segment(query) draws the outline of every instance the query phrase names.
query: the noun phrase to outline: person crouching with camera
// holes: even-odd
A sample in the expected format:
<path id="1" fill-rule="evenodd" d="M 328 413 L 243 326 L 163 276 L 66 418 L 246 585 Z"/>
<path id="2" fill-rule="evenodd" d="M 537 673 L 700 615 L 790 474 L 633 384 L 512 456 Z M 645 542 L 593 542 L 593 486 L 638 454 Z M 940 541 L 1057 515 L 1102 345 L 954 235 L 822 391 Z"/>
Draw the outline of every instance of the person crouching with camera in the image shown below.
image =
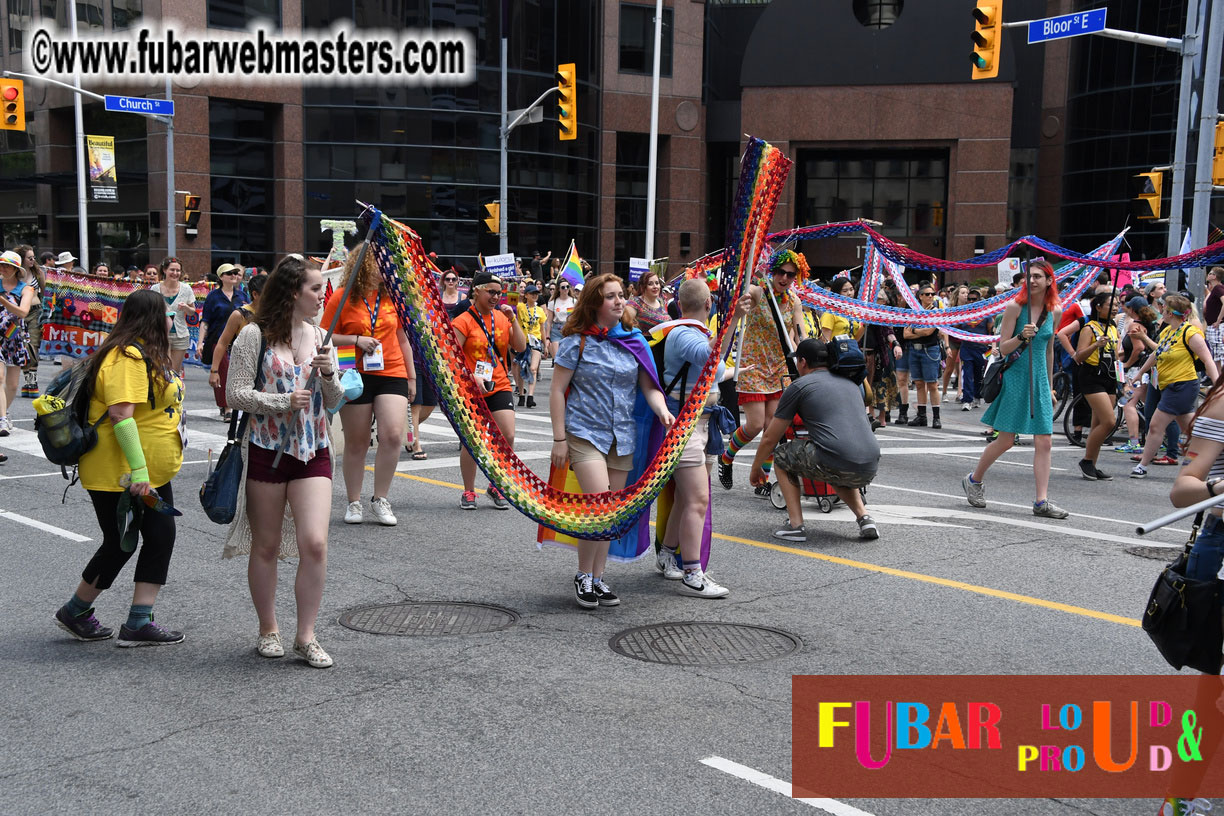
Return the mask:
<path id="1" fill-rule="evenodd" d="M 850 379 L 828 371 L 828 347 L 822 340 L 805 339 L 793 354 L 799 376 L 784 392 L 756 453 L 750 478 L 752 485 L 765 484 L 769 479 L 762 466 L 772 456 L 780 488 L 786 501 L 788 523 L 774 535 L 783 540 L 806 541 L 799 478 L 826 482 L 833 487 L 838 497 L 855 515 L 861 539 L 875 539 L 880 536 L 875 521 L 867 514 L 860 488 L 864 488 L 875 478 L 881 452 L 862 407 L 862 390 Z M 780 443 L 796 416 L 802 420 L 807 436 Z"/>
<path id="2" fill-rule="evenodd" d="M 527 348 L 527 340 L 514 309 L 506 304 L 498 305 L 504 291 L 501 279 L 488 272 L 479 272 L 474 276 L 469 296 L 471 306 L 452 321 L 468 369 L 483 391 L 486 404 L 508 444 L 513 447 L 515 428 L 513 390 L 507 368 L 508 349 L 512 347 L 517 355 Z M 461 509 L 472 510 L 476 508 L 475 480 L 477 465 L 465 448 L 460 452 L 460 465 L 464 488 L 460 503 Z M 509 503 L 497 488 L 490 484 L 485 493 L 497 509 L 509 509 Z"/>

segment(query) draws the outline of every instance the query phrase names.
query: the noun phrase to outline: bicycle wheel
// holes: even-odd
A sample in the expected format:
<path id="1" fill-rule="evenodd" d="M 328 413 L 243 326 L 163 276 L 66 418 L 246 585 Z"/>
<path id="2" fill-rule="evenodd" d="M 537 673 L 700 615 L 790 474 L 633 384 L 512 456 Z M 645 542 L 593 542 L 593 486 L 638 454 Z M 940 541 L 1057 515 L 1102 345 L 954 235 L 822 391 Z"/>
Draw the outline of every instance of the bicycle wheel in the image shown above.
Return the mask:
<path id="1" fill-rule="evenodd" d="M 1070 374 L 1065 371 L 1061 370 L 1055 373 L 1052 382 L 1052 389 L 1054 393 L 1053 414 L 1054 421 L 1059 418 L 1069 402 L 1068 396 L 1071 392 L 1071 379 Z"/>
<path id="2" fill-rule="evenodd" d="M 1081 394 L 1076 394 L 1073 399 L 1068 400 L 1064 400 L 1064 404 L 1068 404 L 1068 409 L 1064 411 L 1062 417 L 1064 434 L 1069 443 L 1073 445 L 1081 448 L 1085 446 L 1085 442 L 1083 437 L 1087 435 L 1082 433 L 1078 440 L 1076 437 L 1073 420 L 1075 414 L 1075 410 L 1078 405 L 1085 397 Z"/>

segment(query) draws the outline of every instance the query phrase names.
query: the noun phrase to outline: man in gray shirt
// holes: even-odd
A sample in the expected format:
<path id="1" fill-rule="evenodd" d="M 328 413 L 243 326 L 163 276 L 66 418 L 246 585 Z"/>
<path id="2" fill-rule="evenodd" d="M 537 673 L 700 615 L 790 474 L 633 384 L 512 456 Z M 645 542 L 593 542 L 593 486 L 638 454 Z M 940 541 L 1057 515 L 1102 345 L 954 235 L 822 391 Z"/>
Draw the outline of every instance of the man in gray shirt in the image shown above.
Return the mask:
<path id="1" fill-rule="evenodd" d="M 772 454 L 780 488 L 786 500 L 789 522 L 774 534 L 778 539 L 806 541 L 799 483 L 800 477 L 830 483 L 839 498 L 856 515 L 860 539 L 879 538 L 878 527 L 867 513 L 859 489 L 868 485 L 877 474 L 880 450 L 866 415 L 861 388 L 848 378 L 831 373 L 828 369 L 828 352 L 825 342 L 807 338 L 790 356 L 795 358 L 799 377 L 783 393 L 774 417 L 766 429 L 752 466 L 751 484 L 767 484 L 768 476 L 763 467 Z M 807 435 L 779 444 L 797 414 Z"/>

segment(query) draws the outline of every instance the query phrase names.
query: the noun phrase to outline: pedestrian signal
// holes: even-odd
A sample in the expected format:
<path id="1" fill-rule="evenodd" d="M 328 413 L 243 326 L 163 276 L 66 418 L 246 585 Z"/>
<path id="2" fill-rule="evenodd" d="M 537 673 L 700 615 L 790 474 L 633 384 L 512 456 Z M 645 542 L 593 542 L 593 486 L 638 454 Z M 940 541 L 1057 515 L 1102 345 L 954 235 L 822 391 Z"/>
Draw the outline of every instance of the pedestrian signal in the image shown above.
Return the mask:
<path id="1" fill-rule="evenodd" d="M 558 108 L 559 134 L 559 140 L 575 140 L 577 133 L 576 98 L 576 67 L 574 62 L 558 65 L 556 75 L 559 92 Z"/>
<path id="2" fill-rule="evenodd" d="M 198 234 L 198 223 L 200 218 L 201 196 L 188 194 L 185 198 L 184 209 L 184 225 L 186 228 L 186 234 L 190 235 L 194 235 Z"/>
<path id="3" fill-rule="evenodd" d="M 21 79 L 0 79 L 0 130 L 25 131 L 26 127 L 25 113 L 24 84 Z"/>
<path id="4" fill-rule="evenodd" d="M 1224 185 L 1224 122 L 1217 122 L 1214 135 L 1214 147 L 1212 167 L 1212 183 L 1215 187 Z"/>
<path id="5" fill-rule="evenodd" d="M 1161 218 L 1161 200 L 1163 176 L 1161 172 L 1152 171 L 1138 174 L 1133 177 L 1135 194 L 1132 201 L 1134 213 L 1139 220 L 1156 220 Z"/>
<path id="6" fill-rule="evenodd" d="M 973 44 L 971 80 L 977 80 L 997 77 L 998 65 L 1001 48 L 1001 34 L 1002 0 L 978 0 L 972 14 L 976 25 L 971 36 Z"/>
<path id="7" fill-rule="evenodd" d="M 487 215 L 482 220 L 487 230 L 493 234 L 500 234 L 500 203 L 496 201 L 483 205 Z"/>

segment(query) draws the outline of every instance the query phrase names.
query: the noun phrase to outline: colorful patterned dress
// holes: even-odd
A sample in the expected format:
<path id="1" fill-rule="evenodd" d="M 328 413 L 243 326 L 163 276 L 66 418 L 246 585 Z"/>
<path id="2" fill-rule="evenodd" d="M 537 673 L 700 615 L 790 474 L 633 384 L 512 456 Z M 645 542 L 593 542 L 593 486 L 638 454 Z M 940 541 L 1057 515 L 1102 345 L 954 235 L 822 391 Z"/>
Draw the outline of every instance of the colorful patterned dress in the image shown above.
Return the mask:
<path id="1" fill-rule="evenodd" d="M 0 307 L 0 362 L 7 366 L 24 367 L 28 361 L 28 336 L 24 320 L 14 315 L 6 309 Z M 6 290 L 0 284 L 0 296 L 19 306 L 26 283 L 18 282 L 13 292 Z"/>
<path id="2" fill-rule="evenodd" d="M 783 391 L 782 377 L 787 373 L 785 358 L 786 351 L 781 345 L 776 326 L 767 300 L 763 297 L 760 306 L 751 310 L 745 318 L 745 323 L 742 359 L 736 363 L 741 369 L 737 379 L 737 393 L 747 395 L 769 395 Z M 785 330 L 790 332 L 793 321 L 793 295 L 789 289 L 777 300 Z M 767 282 L 757 284 L 767 286 Z M 748 366 L 753 366 L 747 370 L 742 370 Z"/>

